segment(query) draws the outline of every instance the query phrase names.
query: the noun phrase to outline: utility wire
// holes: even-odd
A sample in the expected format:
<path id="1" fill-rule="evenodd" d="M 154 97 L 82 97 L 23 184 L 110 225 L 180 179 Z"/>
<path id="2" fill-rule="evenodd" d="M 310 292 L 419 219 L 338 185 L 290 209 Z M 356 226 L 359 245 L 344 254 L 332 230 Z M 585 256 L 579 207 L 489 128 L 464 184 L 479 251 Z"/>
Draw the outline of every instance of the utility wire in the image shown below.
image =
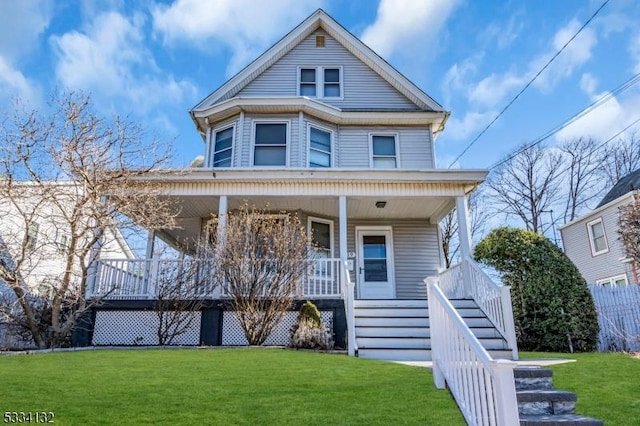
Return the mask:
<path id="1" fill-rule="evenodd" d="M 521 153 L 523 151 L 539 144 L 553 135 L 579 119 L 595 109 L 613 98 L 617 95 L 627 90 L 639 82 L 640 82 L 640 71 L 612 91 L 601 97 L 579 112 L 564 122 L 556 126 L 514 152 L 498 162 L 489 167 L 490 170 L 495 168 L 505 163 Z M 611 140 L 610 139 L 603 143 L 604 144 Z"/>
<path id="2" fill-rule="evenodd" d="M 605 0 L 602 4 L 582 26 L 578 30 L 549 60 L 516 95 L 496 116 L 492 121 L 487 124 L 484 128 L 465 148 L 451 163 L 448 167 L 450 169 L 480 138 L 506 111 L 523 93 L 548 67 L 583 30 L 598 14 L 606 5 L 611 0 Z"/>

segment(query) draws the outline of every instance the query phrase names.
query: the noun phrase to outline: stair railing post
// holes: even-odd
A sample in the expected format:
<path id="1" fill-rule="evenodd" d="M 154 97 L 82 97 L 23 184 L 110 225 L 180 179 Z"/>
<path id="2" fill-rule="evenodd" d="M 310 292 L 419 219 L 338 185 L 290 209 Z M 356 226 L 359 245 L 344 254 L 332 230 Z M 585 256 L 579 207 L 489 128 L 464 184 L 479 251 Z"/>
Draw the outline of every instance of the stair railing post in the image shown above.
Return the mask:
<path id="1" fill-rule="evenodd" d="M 519 354 L 517 346 L 517 340 L 515 330 L 514 318 L 512 306 L 512 301 L 510 293 L 510 286 L 501 286 L 501 299 L 503 318 L 507 340 L 512 350 L 512 360 L 519 360 Z"/>
<path id="2" fill-rule="evenodd" d="M 437 277 L 427 277 L 424 281 L 427 287 L 428 310 L 429 316 L 429 326 L 431 343 L 432 365 L 432 372 L 435 386 L 439 389 L 446 389 L 446 384 L 444 375 L 439 364 L 440 356 L 440 352 L 443 348 L 441 344 L 440 335 L 442 326 L 441 319 L 438 315 L 437 302 L 432 290 L 432 286 L 437 285 L 438 279 Z"/>
<path id="3" fill-rule="evenodd" d="M 498 426 L 511 426 L 520 424 L 518 409 L 518 403 L 516 395 L 515 384 L 513 369 L 517 364 L 508 360 L 499 359 L 493 361 L 493 368 L 496 392 L 495 392 L 497 423 Z"/>

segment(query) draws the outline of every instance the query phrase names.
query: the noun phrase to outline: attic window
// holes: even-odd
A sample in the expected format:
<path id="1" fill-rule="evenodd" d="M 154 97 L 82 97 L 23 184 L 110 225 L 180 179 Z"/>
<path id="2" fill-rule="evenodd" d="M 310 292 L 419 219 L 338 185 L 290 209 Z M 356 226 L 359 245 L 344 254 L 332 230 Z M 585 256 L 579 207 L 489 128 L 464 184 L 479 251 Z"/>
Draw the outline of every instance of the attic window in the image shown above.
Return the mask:
<path id="1" fill-rule="evenodd" d="M 298 92 L 299 96 L 315 97 L 320 98 L 342 98 L 342 86 L 343 72 L 342 67 L 338 66 L 328 67 L 330 66 L 315 66 L 311 67 L 302 67 L 298 68 Z"/>
<path id="2" fill-rule="evenodd" d="M 325 47 L 325 36 L 323 35 L 317 35 L 316 38 L 316 47 Z"/>

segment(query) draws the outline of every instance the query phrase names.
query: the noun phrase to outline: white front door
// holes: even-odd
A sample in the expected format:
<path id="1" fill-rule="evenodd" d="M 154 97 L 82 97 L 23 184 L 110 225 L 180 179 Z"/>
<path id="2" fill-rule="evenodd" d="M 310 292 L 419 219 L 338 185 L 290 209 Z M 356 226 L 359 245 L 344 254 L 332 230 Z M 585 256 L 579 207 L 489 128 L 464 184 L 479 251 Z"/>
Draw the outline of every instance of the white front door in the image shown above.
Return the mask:
<path id="1" fill-rule="evenodd" d="M 390 299 L 395 298 L 393 258 L 392 239 L 391 227 L 356 227 L 358 258 L 357 272 L 358 278 L 358 297 L 361 299 Z"/>

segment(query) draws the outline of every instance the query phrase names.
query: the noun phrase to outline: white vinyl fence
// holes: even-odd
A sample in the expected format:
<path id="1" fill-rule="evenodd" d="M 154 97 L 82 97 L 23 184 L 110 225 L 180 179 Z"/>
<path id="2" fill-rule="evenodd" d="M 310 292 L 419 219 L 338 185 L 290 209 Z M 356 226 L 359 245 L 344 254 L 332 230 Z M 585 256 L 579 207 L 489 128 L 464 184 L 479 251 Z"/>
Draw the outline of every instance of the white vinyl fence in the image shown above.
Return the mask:
<path id="1" fill-rule="evenodd" d="M 611 351 L 640 351 L 640 285 L 618 286 L 590 285 L 589 288 L 593 297 L 598 315 L 598 321 L 600 328 L 598 339 L 598 350 L 602 352 Z"/>

